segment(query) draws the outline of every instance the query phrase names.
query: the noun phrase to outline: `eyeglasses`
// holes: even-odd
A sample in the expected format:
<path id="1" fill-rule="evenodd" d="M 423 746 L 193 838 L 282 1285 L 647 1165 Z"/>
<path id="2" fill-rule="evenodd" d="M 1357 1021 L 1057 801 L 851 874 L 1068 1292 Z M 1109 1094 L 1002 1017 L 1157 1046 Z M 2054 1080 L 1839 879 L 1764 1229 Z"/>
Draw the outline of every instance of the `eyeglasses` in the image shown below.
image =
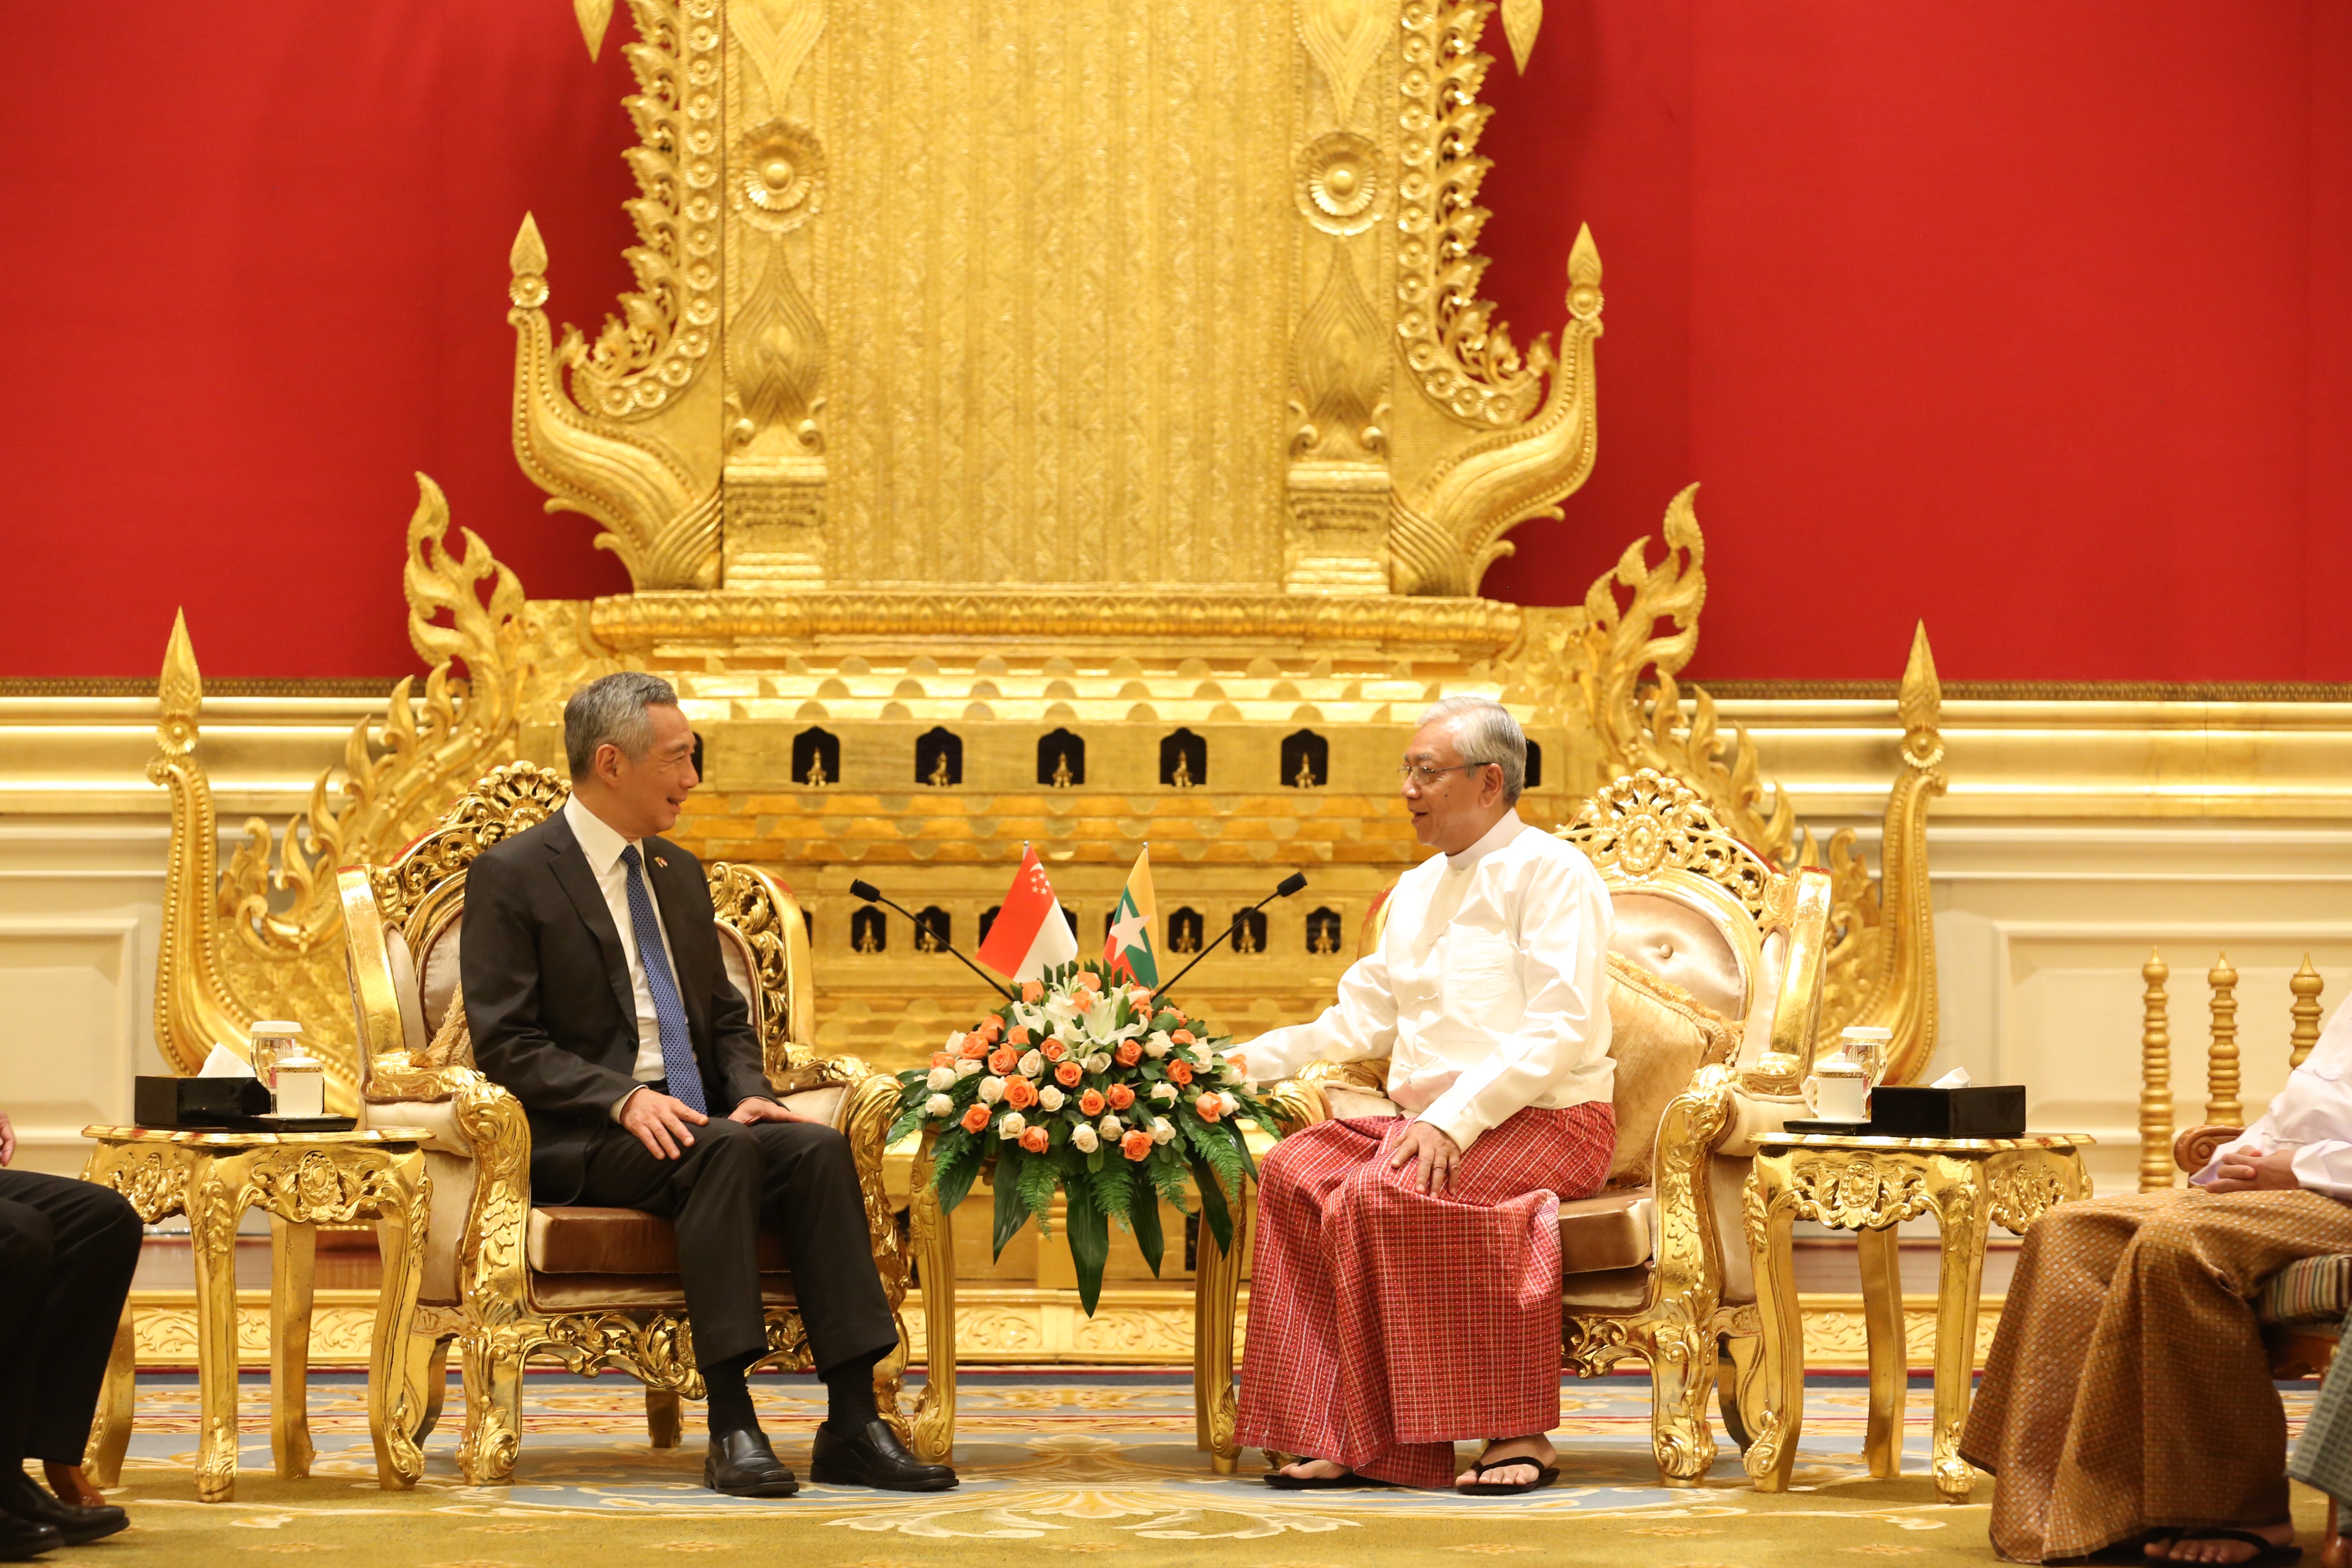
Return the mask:
<path id="1" fill-rule="evenodd" d="M 1401 765 L 1397 771 L 1401 784 L 1410 783 L 1423 789 L 1433 788 L 1444 775 L 1452 772 L 1474 770 L 1491 764 L 1484 763 L 1469 763 L 1442 767 L 1423 763 L 1408 763 Z"/>

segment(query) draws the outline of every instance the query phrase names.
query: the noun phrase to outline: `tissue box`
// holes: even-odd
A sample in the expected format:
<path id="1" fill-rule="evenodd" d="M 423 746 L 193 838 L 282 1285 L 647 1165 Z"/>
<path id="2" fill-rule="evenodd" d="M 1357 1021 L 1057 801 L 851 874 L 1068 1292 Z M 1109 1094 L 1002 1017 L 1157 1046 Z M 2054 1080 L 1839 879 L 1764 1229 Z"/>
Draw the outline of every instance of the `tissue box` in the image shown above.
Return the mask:
<path id="1" fill-rule="evenodd" d="M 252 1077 L 191 1078 L 139 1076 L 134 1084 L 135 1123 L 142 1128 L 181 1130 L 246 1128 L 252 1119 L 270 1112 L 274 1101 L 266 1084 Z"/>
<path id="2" fill-rule="evenodd" d="M 1881 1086 L 1873 1091 L 1868 1135 L 1952 1139 L 2015 1137 L 2023 1134 L 2026 1125 L 2025 1088 L 2021 1085 L 1990 1085 L 1948 1089 L 1906 1086 Z"/>

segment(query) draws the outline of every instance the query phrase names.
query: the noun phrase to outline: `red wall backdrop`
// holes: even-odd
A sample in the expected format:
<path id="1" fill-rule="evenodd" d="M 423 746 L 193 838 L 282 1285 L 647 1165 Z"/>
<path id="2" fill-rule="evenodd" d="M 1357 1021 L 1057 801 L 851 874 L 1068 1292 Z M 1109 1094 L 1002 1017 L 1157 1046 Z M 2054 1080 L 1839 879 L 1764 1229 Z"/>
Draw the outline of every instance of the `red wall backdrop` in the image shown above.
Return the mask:
<path id="1" fill-rule="evenodd" d="M 1486 591 L 1528 603 L 1569 602 L 1695 478 L 1713 581 L 1696 670 L 1719 678 L 1886 679 L 1898 671 L 1912 620 L 1927 619 L 1948 679 L 2352 681 L 2335 605 L 2352 574 L 2352 8 L 2331 0 L 1549 0 L 1534 62 L 1521 79 L 1493 26 L 1487 288 L 1523 340 L 1559 321 L 1567 246 L 1589 220 L 1607 265 L 1600 468 L 1560 522 L 1530 524 Z M 594 322 L 623 284 L 626 70 L 614 47 L 592 68 L 562 0 L 280 0 L 266 25 L 228 26 L 218 8 L 124 0 L 103 28 L 51 29 L 0 102 L 15 226 L 14 391 L 0 424 L 0 545 L 16 590 L 0 622 L 0 676 L 149 676 L 180 604 L 213 676 L 393 675 L 412 667 L 395 583 L 415 468 L 431 472 L 534 596 L 583 596 L 626 586 L 580 518 L 542 516 L 507 446 L 506 250 L 526 207 L 548 237 L 557 319 Z"/>

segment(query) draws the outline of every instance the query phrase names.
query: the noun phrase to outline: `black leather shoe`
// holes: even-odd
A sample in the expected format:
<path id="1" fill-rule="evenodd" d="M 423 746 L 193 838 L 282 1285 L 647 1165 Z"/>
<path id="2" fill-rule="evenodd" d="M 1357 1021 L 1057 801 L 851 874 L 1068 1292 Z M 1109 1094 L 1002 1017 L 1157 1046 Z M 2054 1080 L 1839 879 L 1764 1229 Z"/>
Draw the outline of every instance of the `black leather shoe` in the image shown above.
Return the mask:
<path id="1" fill-rule="evenodd" d="M 901 1446 L 887 1423 L 877 1417 L 845 1436 L 828 1420 L 815 1432 L 811 1479 L 820 1484 L 860 1486 L 903 1491 L 935 1491 L 955 1489 L 960 1481 L 950 1467 L 921 1463 Z"/>
<path id="2" fill-rule="evenodd" d="M 704 1468 L 704 1486 L 730 1496 L 769 1498 L 791 1497 L 798 1490 L 798 1482 L 793 1472 L 779 1460 L 764 1435 L 755 1429 L 711 1435 Z"/>
<path id="3" fill-rule="evenodd" d="M 36 1523 L 11 1514 L 0 1513 L 0 1562 L 24 1561 L 66 1545 L 65 1539 L 55 1526 Z"/>
<path id="4" fill-rule="evenodd" d="M 126 1510 L 115 1505 L 82 1506 L 63 1502 L 37 1484 L 20 1469 L 13 1474 L 0 1475 L 0 1511 L 18 1521 L 55 1528 L 66 1545 L 80 1545 L 125 1530 L 130 1522 Z"/>

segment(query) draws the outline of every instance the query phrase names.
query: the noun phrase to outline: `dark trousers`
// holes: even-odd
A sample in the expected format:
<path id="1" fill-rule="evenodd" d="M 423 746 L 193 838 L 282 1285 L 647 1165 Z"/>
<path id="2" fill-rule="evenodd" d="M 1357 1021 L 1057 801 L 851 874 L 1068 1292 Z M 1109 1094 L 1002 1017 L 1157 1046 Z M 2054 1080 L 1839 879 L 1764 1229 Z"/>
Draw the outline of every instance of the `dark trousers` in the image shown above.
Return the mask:
<path id="1" fill-rule="evenodd" d="M 82 1461 L 115 1331 L 138 1260 L 142 1229 L 128 1201 L 111 1189 L 76 1179 L 0 1169 L 0 1474 L 12 1473 L 26 1458 L 75 1465 Z"/>
<path id="2" fill-rule="evenodd" d="M 697 1363 L 706 1366 L 766 1348 L 755 1253 L 757 1227 L 764 1221 L 782 1235 L 813 1359 L 819 1373 L 853 1359 L 885 1353 L 898 1342 L 895 1325 L 872 1258 L 863 1195 L 847 1141 L 831 1127 L 804 1122 L 740 1123 L 713 1116 L 677 1160 L 660 1160 L 618 1124 L 601 1131 L 590 1148 L 580 1205 L 635 1208 L 673 1219 Z"/>

